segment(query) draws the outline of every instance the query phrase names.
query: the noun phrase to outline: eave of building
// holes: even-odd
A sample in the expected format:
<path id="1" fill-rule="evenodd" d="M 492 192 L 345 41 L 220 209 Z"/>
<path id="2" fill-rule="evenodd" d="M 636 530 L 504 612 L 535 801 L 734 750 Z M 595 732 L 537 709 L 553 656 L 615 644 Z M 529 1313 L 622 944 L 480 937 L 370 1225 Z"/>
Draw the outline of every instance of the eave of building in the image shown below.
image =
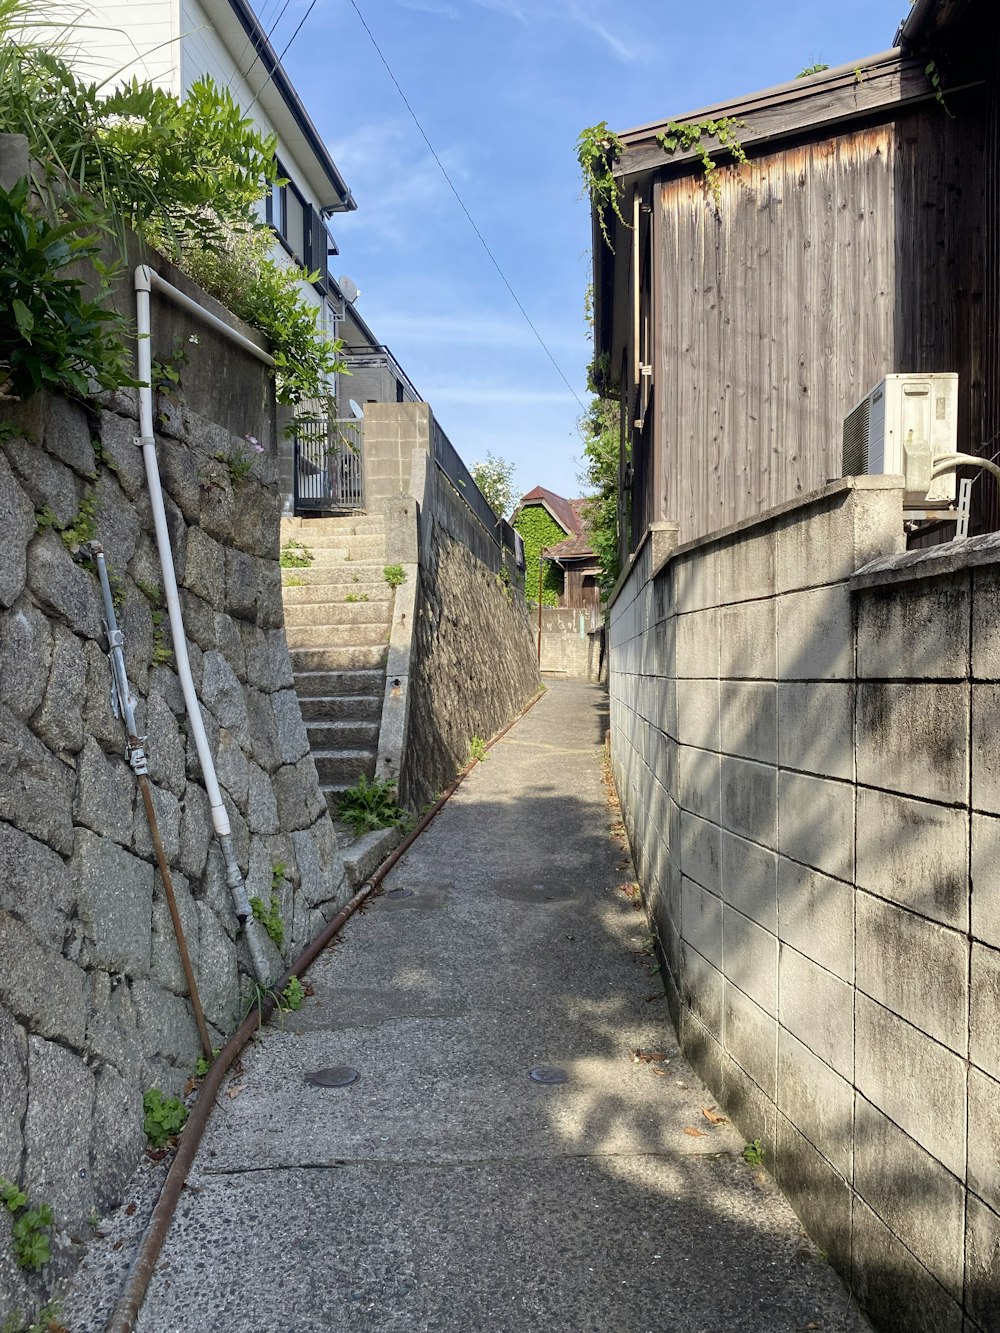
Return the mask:
<path id="1" fill-rule="evenodd" d="M 654 178 L 663 180 L 702 171 L 701 163 L 694 149 L 666 154 L 655 138 L 672 123 L 693 124 L 726 118 L 745 121 L 738 135 L 748 156 L 760 156 L 791 141 L 816 141 L 847 130 L 852 124 L 870 122 L 908 106 L 931 100 L 936 95 L 926 72 L 926 61 L 895 49 L 695 111 L 691 111 L 622 132 L 623 151 L 614 172 L 622 188 L 622 208 L 627 220 L 630 216 L 633 190 L 645 190 Z M 606 395 L 618 393 L 623 339 L 613 333 L 627 322 L 632 244 L 629 230 L 608 210 L 603 214 L 614 251 L 604 242 L 597 211 L 593 210 L 595 349 L 607 368 L 597 376 L 599 389 Z M 947 83 L 945 92 L 954 94 L 981 81 L 977 78 Z M 724 166 L 729 159 L 729 153 L 712 145 L 713 156 Z"/>
<path id="2" fill-rule="evenodd" d="M 349 187 L 341 174 L 252 9 L 244 0 L 202 0 L 202 6 L 281 139 L 305 175 L 305 182 L 326 212 L 354 211 L 357 206 Z"/>

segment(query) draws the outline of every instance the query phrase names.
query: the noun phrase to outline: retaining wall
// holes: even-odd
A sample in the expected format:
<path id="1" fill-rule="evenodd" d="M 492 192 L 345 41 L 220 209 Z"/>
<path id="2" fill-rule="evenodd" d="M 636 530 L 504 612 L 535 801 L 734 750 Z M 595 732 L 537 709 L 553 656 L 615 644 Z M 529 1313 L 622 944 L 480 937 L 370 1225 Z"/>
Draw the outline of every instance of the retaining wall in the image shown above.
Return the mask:
<path id="1" fill-rule="evenodd" d="M 1000 1008 L 1000 682 L 1000 537 L 903 554 L 901 495 L 892 478 L 848 480 L 681 549 L 669 524 L 649 534 L 615 593 L 610 619 L 612 763 L 635 861 L 663 952 L 669 1002 L 683 1049 L 746 1137 L 763 1141 L 765 1159 L 806 1225 L 881 1329 L 966 1333 L 1000 1328 Z"/>
<path id="2" fill-rule="evenodd" d="M 113 716 L 98 580 L 79 552 L 75 558 L 58 531 L 94 507 L 93 535 L 103 543 L 119 594 L 130 682 L 139 697 L 155 801 L 202 1000 L 219 1045 L 250 1003 L 250 978 L 172 659 L 137 431 L 135 393 L 125 391 L 80 403 L 39 395 L 21 406 L 5 404 L 0 435 L 0 1063 L 0 1173 L 55 1211 L 54 1257 L 39 1279 L 30 1279 L 12 1262 L 10 1215 L 0 1208 L 0 1316 L 30 1311 L 77 1258 L 89 1215 L 116 1205 L 144 1147 L 142 1096 L 151 1085 L 181 1094 L 201 1050 L 133 774 L 125 761 L 123 724 Z M 154 358 L 170 358 L 179 334 L 187 354 L 182 393 L 158 400 L 158 448 L 193 668 L 248 891 L 268 902 L 274 886 L 285 927 L 284 959 L 294 956 L 347 897 L 343 867 L 302 724 L 283 628 L 278 556 L 279 510 L 274 394 L 260 364 L 154 298 Z M 227 460 L 250 454 L 254 467 L 243 480 L 232 474 Z M 265 451 L 257 456 L 244 434 L 258 437 Z M 271 945 L 276 974 L 282 960 Z"/>

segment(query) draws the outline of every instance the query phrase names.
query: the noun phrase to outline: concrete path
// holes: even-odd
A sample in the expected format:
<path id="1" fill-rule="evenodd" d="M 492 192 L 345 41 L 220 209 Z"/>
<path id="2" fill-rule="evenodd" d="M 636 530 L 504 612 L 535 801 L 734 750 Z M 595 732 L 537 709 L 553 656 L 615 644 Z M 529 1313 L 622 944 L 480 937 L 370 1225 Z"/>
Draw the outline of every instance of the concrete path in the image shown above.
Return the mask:
<path id="1" fill-rule="evenodd" d="M 448 1331 L 646 1333 L 718 1333 L 722 1330 L 863 1330 L 867 1327 L 765 1173 L 752 1171 L 741 1158 L 742 1141 L 728 1124 L 713 1126 L 703 1113 L 714 1101 L 677 1053 L 643 918 L 619 888 L 633 873 L 609 827 L 614 823 L 601 775 L 607 697 L 594 686 L 557 683 L 480 765 L 392 874 L 387 895 L 354 920 L 308 978 L 316 990 L 302 1010 L 252 1045 L 219 1102 L 138 1323 L 143 1333 L 183 1330 L 268 1333 Z M 322 1089 L 304 1081 L 308 1071 L 352 1065 L 361 1076 L 350 1088 Z M 561 1085 L 538 1085 L 528 1077 L 535 1066 L 559 1066 L 569 1078 Z M 667 1053 L 670 1062 L 635 1062 L 634 1049 Z"/>

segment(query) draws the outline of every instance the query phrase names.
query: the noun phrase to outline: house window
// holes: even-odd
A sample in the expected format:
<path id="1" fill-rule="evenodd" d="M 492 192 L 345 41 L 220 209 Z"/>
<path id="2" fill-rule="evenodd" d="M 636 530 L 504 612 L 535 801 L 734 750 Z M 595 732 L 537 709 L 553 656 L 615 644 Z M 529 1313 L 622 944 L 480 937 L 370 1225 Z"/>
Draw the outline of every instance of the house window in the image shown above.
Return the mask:
<path id="1" fill-rule="evenodd" d="M 305 199 L 288 177 L 288 172 L 278 160 L 279 175 L 285 179 L 285 183 L 273 186 L 266 202 L 266 219 L 278 236 L 284 247 L 299 265 L 311 272 L 316 271 L 320 274 L 315 286 L 325 294 L 327 290 L 329 237 L 323 220 L 317 211 Z"/>

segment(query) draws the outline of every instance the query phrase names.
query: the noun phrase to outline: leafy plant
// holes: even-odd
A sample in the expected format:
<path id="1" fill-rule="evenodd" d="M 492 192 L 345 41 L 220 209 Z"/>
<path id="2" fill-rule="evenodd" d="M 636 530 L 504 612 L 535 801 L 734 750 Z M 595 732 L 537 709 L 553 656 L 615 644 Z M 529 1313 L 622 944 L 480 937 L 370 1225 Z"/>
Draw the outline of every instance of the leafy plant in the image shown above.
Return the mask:
<path id="1" fill-rule="evenodd" d="M 383 573 L 386 582 L 392 590 L 398 588 L 406 579 L 406 574 L 402 564 L 397 563 L 384 567 Z"/>
<path id="2" fill-rule="evenodd" d="M 304 586 L 305 582 L 302 578 L 294 575 L 289 575 L 283 578 L 283 587 L 290 588 Z"/>
<path id="3" fill-rule="evenodd" d="M 481 738 L 477 736 L 473 736 L 470 741 L 470 759 L 480 762 L 487 760 L 490 756 L 489 755 L 487 743 Z"/>
<path id="4" fill-rule="evenodd" d="M 12 1245 L 15 1261 L 23 1270 L 38 1272 L 50 1259 L 50 1234 L 54 1219 L 51 1207 L 47 1204 L 31 1206 L 27 1193 L 6 1178 L 0 1177 L 0 1200 L 14 1218 L 12 1226 Z"/>
<path id="5" fill-rule="evenodd" d="M 143 1127 L 149 1144 L 154 1148 L 163 1146 L 182 1130 L 188 1116 L 188 1109 L 181 1100 L 175 1097 L 166 1097 L 159 1088 L 153 1087 L 144 1094 L 143 1100 L 144 1118 Z"/>
<path id="6" fill-rule="evenodd" d="M 931 60 L 925 67 L 925 74 L 929 79 L 934 91 L 935 99 L 950 117 L 955 118 L 947 104 L 944 94 L 942 77 L 935 61 Z"/>
<path id="7" fill-rule="evenodd" d="M 516 514 L 512 525 L 521 536 L 524 543 L 525 563 L 525 593 L 528 600 L 537 605 L 539 594 L 539 561 L 543 549 L 564 540 L 567 534 L 542 504 L 528 504 Z M 554 562 L 545 560 L 542 565 L 541 602 L 547 606 L 557 606 L 563 594 L 564 580 L 563 571 Z"/>
<path id="8" fill-rule="evenodd" d="M 666 130 L 657 133 L 656 138 L 664 152 L 671 154 L 679 148 L 683 151 L 694 151 L 702 165 L 705 176 L 705 185 L 718 209 L 721 205 L 721 184 L 717 163 L 710 154 L 703 140 L 707 137 L 715 139 L 721 149 L 728 150 L 737 163 L 746 163 L 747 157 L 737 132 L 746 127 L 746 122 L 737 118 L 723 117 L 695 123 L 682 124 L 675 121 L 668 122 Z"/>
<path id="9" fill-rule="evenodd" d="M 363 773 L 355 786 L 345 789 L 338 798 L 338 817 L 350 826 L 356 836 L 377 829 L 392 827 L 406 827 L 410 822 L 408 813 L 396 803 L 396 784 L 394 780 L 376 778 L 369 780 Z"/>
<path id="10" fill-rule="evenodd" d="M 216 461 L 221 463 L 226 469 L 234 486 L 247 478 L 252 471 L 254 462 L 253 453 L 249 453 L 242 446 L 238 445 L 232 448 L 228 454 L 220 451 L 214 455 Z M 258 443 L 254 442 L 252 446 L 253 452 L 259 454 L 264 452 L 263 446 Z"/>
<path id="11" fill-rule="evenodd" d="M 0 1325 L 0 1333 L 70 1333 L 60 1321 L 62 1312 L 62 1303 L 56 1298 L 45 1303 L 28 1323 L 23 1320 L 19 1312 L 10 1313 Z"/>
<path id="12" fill-rule="evenodd" d="M 279 563 L 282 568 L 305 568 L 313 564 L 314 556 L 312 550 L 308 547 L 294 538 L 291 538 L 281 546 L 279 557 Z"/>
<path id="13" fill-rule="evenodd" d="M 195 1073 L 198 1078 L 203 1078 L 208 1072 L 212 1064 L 219 1053 L 219 1048 L 213 1048 L 211 1060 L 203 1055 L 199 1056 L 196 1061 Z"/>
<path id="14" fill-rule="evenodd" d="M 369 601 L 369 597 L 367 593 L 360 594 L 352 592 L 347 594 L 345 598 L 345 603 L 360 603 Z"/>
<path id="15" fill-rule="evenodd" d="M 802 79 L 823 71 L 827 70 L 831 67 L 826 63 L 819 62 L 809 65 L 804 68 L 796 75 L 796 79 Z"/>
<path id="16" fill-rule="evenodd" d="M 271 892 L 269 904 L 265 905 L 263 901 L 258 895 L 249 899 L 254 918 L 260 922 L 267 933 L 280 951 L 284 946 L 285 928 L 281 913 L 281 901 L 277 893 Z"/>
<path id="17" fill-rule="evenodd" d="M 506 518 L 511 512 L 518 497 L 513 481 L 515 469 L 515 463 L 487 451 L 485 459 L 473 463 L 469 470 L 476 484 L 498 519 Z"/>
<path id="18" fill-rule="evenodd" d="M 25 399 L 44 387 L 84 397 L 93 378 L 104 388 L 138 384 L 131 374 L 123 342 L 129 328 L 122 316 L 104 306 L 110 272 L 101 262 L 95 229 L 99 224 L 92 205 L 78 204 L 79 217 L 54 224 L 34 215 L 29 205 L 29 179 L 23 176 L 9 192 L 0 188 L 0 396 Z M 87 261 L 101 277 L 98 299 L 86 299 L 84 280 L 75 266 Z"/>
<path id="19" fill-rule="evenodd" d="M 582 479 L 591 491 L 583 506 L 582 515 L 587 525 L 589 538 L 600 565 L 600 584 L 603 597 L 608 597 L 619 575 L 619 515 L 618 506 L 620 430 L 618 404 L 609 400 L 595 398 L 580 423 L 585 464 Z M 628 522 L 627 510 L 623 521 Z M 626 436 L 626 449 L 630 445 Z"/>
<path id="20" fill-rule="evenodd" d="M 285 879 L 287 867 L 285 863 L 277 862 L 272 865 L 272 891 L 277 892 L 279 891 Z"/>
<path id="21" fill-rule="evenodd" d="M 95 538 L 97 527 L 97 505 L 96 496 L 89 494 L 83 499 L 77 513 L 67 526 L 59 530 L 61 538 L 69 552 L 75 552 Z"/>
<path id="22" fill-rule="evenodd" d="M 621 157 L 623 146 L 620 137 L 608 129 L 607 122 L 603 121 L 598 124 L 584 129 L 577 139 L 577 156 L 584 181 L 584 188 L 592 203 L 605 244 L 613 251 L 607 220 L 607 209 L 625 226 L 629 226 L 620 209 L 621 187 L 614 174 L 614 165 Z"/>
<path id="23" fill-rule="evenodd" d="M 281 994 L 285 1007 L 289 1010 L 296 1011 L 301 1008 L 305 997 L 305 990 L 297 976 L 293 975 Z"/>
<path id="24" fill-rule="evenodd" d="M 764 1159 L 765 1155 L 761 1140 L 757 1138 L 746 1144 L 742 1151 L 742 1156 L 747 1165 L 753 1168 L 757 1168 L 764 1165 Z"/>

